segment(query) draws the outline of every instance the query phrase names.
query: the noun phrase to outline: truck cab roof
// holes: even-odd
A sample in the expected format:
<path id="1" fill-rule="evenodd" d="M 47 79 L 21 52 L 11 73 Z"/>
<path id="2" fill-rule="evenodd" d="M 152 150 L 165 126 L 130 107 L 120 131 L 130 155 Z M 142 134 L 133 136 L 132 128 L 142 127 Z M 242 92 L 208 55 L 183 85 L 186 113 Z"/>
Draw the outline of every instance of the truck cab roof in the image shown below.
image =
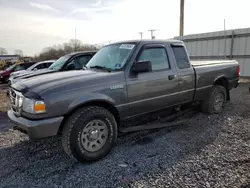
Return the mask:
<path id="1" fill-rule="evenodd" d="M 77 52 L 73 52 L 67 55 L 76 56 L 74 55 L 87 54 L 94 54 L 98 51 L 81 51 Z"/>
<path id="2" fill-rule="evenodd" d="M 152 40 L 148 39 L 144 39 L 140 40 L 128 40 L 120 41 L 112 43 L 113 44 L 127 43 L 146 44 L 162 43 L 177 44 L 184 44 L 182 41 L 178 40 L 170 40 L 156 39 Z"/>

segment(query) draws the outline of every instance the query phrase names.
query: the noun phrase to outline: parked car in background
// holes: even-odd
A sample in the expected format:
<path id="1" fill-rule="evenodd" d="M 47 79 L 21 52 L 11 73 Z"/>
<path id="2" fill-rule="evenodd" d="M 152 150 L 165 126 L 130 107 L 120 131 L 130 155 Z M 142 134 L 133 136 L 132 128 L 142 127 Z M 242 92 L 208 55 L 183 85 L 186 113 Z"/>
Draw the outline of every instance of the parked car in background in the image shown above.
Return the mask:
<path id="1" fill-rule="evenodd" d="M 123 121 L 128 119 L 158 110 L 196 103 L 200 103 L 202 111 L 209 114 L 220 113 L 230 98 L 230 90 L 237 87 L 240 74 L 239 62 L 232 60 L 204 61 L 191 62 L 183 42 L 172 40 L 136 40 L 132 41 L 125 41 L 108 45 L 99 50 L 95 56 L 87 63 L 85 70 L 79 71 L 68 71 L 63 74 L 59 73 L 44 75 L 13 84 L 10 89 L 11 110 L 8 111 L 8 115 L 12 122 L 16 124 L 18 129 L 28 134 L 31 139 L 39 139 L 57 135 L 61 135 L 63 148 L 68 155 L 82 162 L 86 160 L 99 160 L 108 154 L 116 143 L 118 132 L 128 132 L 147 128 L 155 128 L 155 124 L 151 125 L 147 124 L 137 127 L 129 127 Z M 70 58 L 65 56 L 53 67 L 61 66 L 60 61 Z"/>
<path id="2" fill-rule="evenodd" d="M 17 82 L 18 81 L 30 78 L 41 75 L 56 72 L 66 71 L 73 70 L 79 70 L 83 68 L 94 55 L 97 52 L 95 51 L 89 51 L 85 52 L 75 52 L 61 57 L 57 60 L 47 69 L 36 71 L 31 71 L 28 73 L 24 75 L 19 75 L 12 79 L 10 81 L 9 85 L 10 85 Z"/>
<path id="3" fill-rule="evenodd" d="M 27 74 L 31 71 L 41 70 L 42 69 L 46 69 L 50 67 L 56 60 L 48 60 L 44 61 L 38 62 L 28 68 L 29 69 L 17 71 L 10 74 L 10 79 L 11 77 L 16 78 L 14 77 L 18 76 L 22 75 L 23 76 Z"/>
<path id="4" fill-rule="evenodd" d="M 12 65 L 4 70 L 2 71 L 0 71 L 0 82 L 5 83 L 7 83 L 11 73 L 22 70 L 25 70 L 36 63 L 37 62 L 27 62 L 25 63 L 17 63 L 13 65 Z"/>

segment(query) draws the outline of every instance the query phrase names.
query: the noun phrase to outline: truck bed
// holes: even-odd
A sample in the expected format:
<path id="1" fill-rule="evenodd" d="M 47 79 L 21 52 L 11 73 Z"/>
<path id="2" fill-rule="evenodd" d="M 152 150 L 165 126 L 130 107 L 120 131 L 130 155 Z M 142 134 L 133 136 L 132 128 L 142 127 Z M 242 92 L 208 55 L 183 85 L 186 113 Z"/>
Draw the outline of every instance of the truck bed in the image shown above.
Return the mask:
<path id="1" fill-rule="evenodd" d="M 236 86 L 238 82 L 238 69 L 239 65 L 237 61 L 235 60 L 207 60 L 205 61 L 191 61 L 191 63 L 195 71 L 196 75 L 196 90 L 195 99 L 200 100 L 200 99 L 204 99 L 204 95 L 205 97 L 207 93 L 209 93 L 210 89 L 216 80 L 223 77 L 227 79 L 228 84 L 228 88 L 229 90 Z"/>

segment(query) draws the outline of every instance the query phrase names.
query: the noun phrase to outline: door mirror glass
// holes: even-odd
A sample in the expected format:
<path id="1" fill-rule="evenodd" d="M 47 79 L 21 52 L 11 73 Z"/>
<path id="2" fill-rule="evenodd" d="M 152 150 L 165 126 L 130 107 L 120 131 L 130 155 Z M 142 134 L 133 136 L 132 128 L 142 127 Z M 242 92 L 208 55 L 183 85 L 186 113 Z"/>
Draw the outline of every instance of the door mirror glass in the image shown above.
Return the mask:
<path id="1" fill-rule="evenodd" d="M 151 61 L 139 61 L 135 63 L 132 70 L 133 70 L 134 73 L 151 72 L 152 70 L 152 66 Z"/>

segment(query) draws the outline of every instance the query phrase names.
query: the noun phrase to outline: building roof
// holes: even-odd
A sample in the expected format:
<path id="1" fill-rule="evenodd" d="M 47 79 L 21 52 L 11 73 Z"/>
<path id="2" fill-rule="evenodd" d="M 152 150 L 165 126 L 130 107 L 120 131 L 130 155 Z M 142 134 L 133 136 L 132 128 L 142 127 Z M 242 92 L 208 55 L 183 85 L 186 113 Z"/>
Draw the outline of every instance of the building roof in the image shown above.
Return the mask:
<path id="1" fill-rule="evenodd" d="M 2 57 L 19 57 L 19 55 L 0 55 L 0 59 Z"/>

